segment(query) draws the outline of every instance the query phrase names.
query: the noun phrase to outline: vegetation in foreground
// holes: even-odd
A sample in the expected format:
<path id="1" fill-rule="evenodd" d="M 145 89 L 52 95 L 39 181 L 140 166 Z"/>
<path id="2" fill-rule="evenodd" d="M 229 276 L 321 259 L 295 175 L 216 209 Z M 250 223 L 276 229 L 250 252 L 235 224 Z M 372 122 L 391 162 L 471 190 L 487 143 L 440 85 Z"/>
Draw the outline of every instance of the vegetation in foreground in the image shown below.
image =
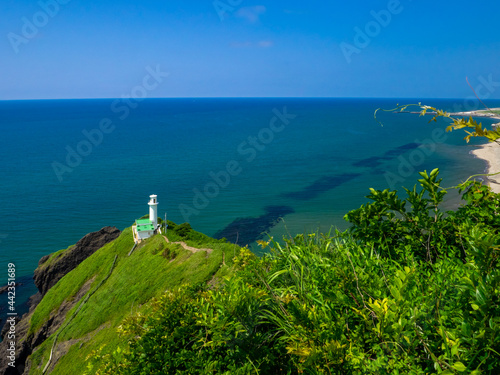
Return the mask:
<path id="1" fill-rule="evenodd" d="M 271 240 L 261 245 L 271 247 L 271 255 L 258 258 L 244 248 L 234 259 L 235 273 L 215 287 L 202 283 L 173 288 L 150 303 L 148 314 L 135 314 L 122 321 L 118 328 L 120 343 L 107 344 L 87 355 L 87 374 L 441 374 L 500 374 L 500 271 L 498 265 L 500 245 L 500 197 L 478 182 L 469 181 L 458 187 L 466 204 L 452 212 L 442 213 L 440 205 L 447 191 L 441 188 L 438 170 L 429 173 L 421 172 L 420 189 L 406 190 L 407 198 L 401 199 L 396 192 L 371 190 L 371 202 L 347 214 L 345 219 L 352 223 L 351 229 L 342 233 L 300 235 L 281 245 Z"/>

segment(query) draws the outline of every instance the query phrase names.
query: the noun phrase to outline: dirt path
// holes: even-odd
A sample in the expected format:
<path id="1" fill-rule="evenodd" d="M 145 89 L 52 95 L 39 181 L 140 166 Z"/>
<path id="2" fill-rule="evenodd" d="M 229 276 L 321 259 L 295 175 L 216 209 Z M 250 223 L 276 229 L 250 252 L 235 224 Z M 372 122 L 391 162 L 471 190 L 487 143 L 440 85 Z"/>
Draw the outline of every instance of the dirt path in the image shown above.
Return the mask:
<path id="1" fill-rule="evenodd" d="M 187 245 L 185 242 L 180 241 L 178 242 L 172 242 L 172 243 L 181 245 L 183 248 L 194 253 L 202 251 L 206 251 L 208 255 L 209 254 L 212 253 L 213 249 L 205 248 L 200 248 L 202 249 L 192 247 Z M 171 243 L 170 242 L 167 237 L 163 235 L 163 237 L 167 243 Z"/>

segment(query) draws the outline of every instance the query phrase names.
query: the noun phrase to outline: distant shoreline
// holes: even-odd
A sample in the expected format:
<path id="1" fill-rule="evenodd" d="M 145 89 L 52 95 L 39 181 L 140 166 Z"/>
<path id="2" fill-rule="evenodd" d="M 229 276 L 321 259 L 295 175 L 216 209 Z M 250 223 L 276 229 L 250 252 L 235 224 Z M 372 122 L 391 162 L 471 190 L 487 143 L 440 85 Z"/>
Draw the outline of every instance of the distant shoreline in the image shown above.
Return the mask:
<path id="1" fill-rule="evenodd" d="M 462 112 L 458 112 L 450 113 L 451 116 L 458 116 L 465 117 L 463 116 L 472 117 L 480 117 L 500 120 L 500 108 L 491 108 L 491 110 L 479 110 Z M 495 126 L 500 126 L 500 123 L 499 123 L 492 125 Z"/>
<path id="2" fill-rule="evenodd" d="M 478 148 L 470 152 L 478 158 L 486 161 L 487 165 L 486 173 L 489 174 L 500 172 L 500 144 L 494 142 L 490 142 L 478 146 Z M 496 193 L 500 193 L 500 175 L 495 176 L 487 177 L 486 178 L 490 186 L 492 191 Z"/>
<path id="3" fill-rule="evenodd" d="M 490 110 L 479 110 L 459 112 L 450 112 L 449 114 L 450 116 L 467 117 L 480 117 L 500 120 L 500 108 L 493 108 Z M 399 111 L 398 113 L 421 114 L 421 111 Z M 428 111 L 424 114 L 433 116 L 437 113 L 434 111 Z M 493 124 L 493 126 L 500 126 L 500 122 L 496 124 Z"/>
<path id="4" fill-rule="evenodd" d="M 491 174 L 500 172 L 500 144 L 493 142 L 489 142 L 480 146 L 476 149 L 470 152 L 476 157 L 487 162 L 486 174 Z M 452 116 L 473 117 L 479 117 L 500 120 L 500 108 L 492 108 L 491 111 L 487 110 L 481 110 L 451 113 Z M 486 177 L 486 179 L 493 192 L 500 193 L 500 175 L 496 175 L 498 176 Z M 491 126 L 500 126 L 500 122 Z"/>
<path id="5" fill-rule="evenodd" d="M 470 152 L 476 157 L 487 162 L 486 174 L 491 174 L 500 172 L 500 144 L 493 142 L 489 142 L 482 145 L 478 145 L 476 149 Z M 491 108 L 491 110 L 479 110 L 450 113 L 450 116 L 461 117 L 479 117 L 483 118 L 496 119 L 500 120 L 500 108 Z M 491 188 L 492 191 L 496 193 L 500 193 L 500 173 L 499 175 L 485 178 Z M 492 125 L 492 127 L 500 127 L 500 122 Z M 426 115 L 435 115 L 435 112 L 427 112 Z M 422 112 L 417 112 L 411 111 L 412 114 L 419 114 Z"/>

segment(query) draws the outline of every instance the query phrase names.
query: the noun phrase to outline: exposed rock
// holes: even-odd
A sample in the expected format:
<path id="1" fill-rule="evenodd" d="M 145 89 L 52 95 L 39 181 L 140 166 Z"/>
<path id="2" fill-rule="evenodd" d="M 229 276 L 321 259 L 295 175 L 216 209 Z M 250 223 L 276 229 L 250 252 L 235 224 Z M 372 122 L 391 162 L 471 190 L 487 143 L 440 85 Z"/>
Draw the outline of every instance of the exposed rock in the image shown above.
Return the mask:
<path id="1" fill-rule="evenodd" d="M 38 265 L 39 266 L 40 266 L 44 263 L 50 258 L 50 254 L 46 255 L 41 258 L 40 259 Z"/>
<path id="2" fill-rule="evenodd" d="M 3 340 L 6 334 L 9 330 L 10 328 L 10 324 L 6 323 L 8 324 L 4 324 L 3 328 L 1 329 L 0 336 L 2 340 Z M 14 316 L 13 319 L 15 320 L 16 324 L 21 320 L 21 318 L 17 316 Z M 8 322 L 10 318 L 8 318 L 7 321 Z"/>
<path id="3" fill-rule="evenodd" d="M 40 292 L 37 292 L 37 293 L 31 296 L 27 302 L 29 307 L 29 312 L 32 312 L 40 302 L 42 298 L 42 296 Z"/>
<path id="4" fill-rule="evenodd" d="M 29 321 L 32 314 L 25 314 L 22 318 L 16 317 L 8 318 L 2 330 L 3 341 L 0 344 L 0 351 L 6 355 L 0 356 L 0 374 L 9 375 L 21 375 L 24 371 L 24 364 L 28 355 L 32 352 L 30 345 L 25 339 L 29 328 Z M 10 357 L 11 351 L 15 347 L 15 358 L 14 360 Z M 15 321 L 15 324 L 10 322 L 11 319 Z M 9 363 L 15 365 L 13 366 L 9 365 Z M 13 342 L 15 346 L 11 346 Z M 10 329 L 12 325 L 13 330 Z"/>
<path id="5" fill-rule="evenodd" d="M 62 277 L 75 268 L 84 260 L 90 256 L 96 251 L 103 246 L 117 238 L 120 234 L 120 230 L 114 227 L 105 227 L 98 231 L 90 233 L 85 236 L 77 242 L 74 246 L 58 255 L 56 259 L 52 259 L 48 265 L 47 262 L 51 256 L 45 256 L 40 259 L 39 266 L 34 273 L 34 282 L 43 297 L 50 288 L 56 284 Z"/>
<path id="6" fill-rule="evenodd" d="M 6 285 L 0 288 L 0 294 L 2 294 L 8 291 L 9 285 Z M 19 286 L 23 284 L 18 283 L 15 283 L 14 287 L 15 286 Z"/>

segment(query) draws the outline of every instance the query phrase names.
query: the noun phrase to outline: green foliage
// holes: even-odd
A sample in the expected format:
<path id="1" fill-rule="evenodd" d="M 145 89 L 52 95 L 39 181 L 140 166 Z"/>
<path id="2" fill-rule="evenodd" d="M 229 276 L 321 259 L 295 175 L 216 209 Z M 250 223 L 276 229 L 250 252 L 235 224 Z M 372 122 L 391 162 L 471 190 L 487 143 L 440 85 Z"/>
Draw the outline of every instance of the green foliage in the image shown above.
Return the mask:
<path id="1" fill-rule="evenodd" d="M 183 238 L 187 238 L 190 233 L 191 233 L 192 229 L 192 228 L 189 223 L 184 223 L 175 227 L 174 230 L 179 236 Z"/>
<path id="2" fill-rule="evenodd" d="M 121 334 L 132 338 L 129 345 L 123 350 L 119 349 L 110 354 L 104 354 L 100 351 L 95 351 L 89 357 L 88 374 L 245 374 L 254 373 L 254 369 L 258 368 L 265 374 L 279 373 L 280 368 L 288 366 L 285 356 L 279 357 L 275 353 L 280 351 L 272 335 L 268 335 L 268 328 L 262 318 L 262 312 L 269 303 L 269 296 L 264 292 L 249 285 L 239 278 L 229 279 L 223 290 L 208 290 L 202 285 L 181 288 L 167 293 L 152 303 L 152 311 L 148 316 L 138 315 L 125 320 L 118 330 Z"/>
<path id="3" fill-rule="evenodd" d="M 167 220 L 168 227 L 167 230 L 167 234 L 168 238 L 172 241 L 184 241 L 191 245 L 206 245 L 213 242 L 218 243 L 225 243 L 228 241 L 225 239 L 217 240 L 205 235 L 205 234 L 193 230 L 189 223 L 183 223 L 179 225 L 171 221 Z"/>
<path id="4" fill-rule="evenodd" d="M 459 187 L 467 204 L 445 215 L 439 208 L 446 192 L 442 189 L 438 171 L 421 172 L 420 189 L 406 190 L 407 198 L 401 200 L 396 192 L 371 190 L 369 197 L 373 202 L 345 215 L 354 226 L 344 233 L 299 235 L 281 245 L 272 240 L 260 242 L 263 247 L 271 246 L 271 254 L 258 259 L 245 248 L 233 259 L 237 273 L 211 290 L 206 285 L 186 286 L 171 291 L 151 303 L 151 313 L 132 316 L 124 320 L 118 331 L 126 345 L 94 351 L 88 359 L 88 374 L 410 374 L 500 374 L 500 275 L 499 196 L 477 182 L 469 181 Z"/>
<path id="5" fill-rule="evenodd" d="M 168 230 L 172 230 L 176 228 L 175 227 L 178 225 L 176 223 L 169 220 L 167 220 L 167 223 L 166 221 L 168 228 Z"/>
<path id="6" fill-rule="evenodd" d="M 181 253 L 183 248 L 182 247 L 181 245 L 177 244 L 168 244 L 165 248 L 162 254 L 166 259 L 171 260 L 175 259 L 179 253 Z"/>
<path id="7" fill-rule="evenodd" d="M 405 261 L 414 257 L 418 259 L 432 262 L 455 246 L 458 239 L 454 232 L 456 228 L 443 219 L 444 214 L 440 211 L 439 206 L 447 191 L 441 188 L 441 179 L 438 179 L 439 169 L 435 169 L 429 174 L 425 171 L 420 173 L 421 177 L 418 181 L 422 189 L 418 192 L 416 184 L 411 191 L 405 188 L 407 199 L 399 198 L 396 191 L 370 189 L 371 194 L 367 196 L 374 203 L 368 203 L 345 215 L 345 219 L 354 225 L 349 230 L 355 239 L 359 239 L 369 246 L 373 246 L 382 256 L 387 256 L 394 260 Z"/>

